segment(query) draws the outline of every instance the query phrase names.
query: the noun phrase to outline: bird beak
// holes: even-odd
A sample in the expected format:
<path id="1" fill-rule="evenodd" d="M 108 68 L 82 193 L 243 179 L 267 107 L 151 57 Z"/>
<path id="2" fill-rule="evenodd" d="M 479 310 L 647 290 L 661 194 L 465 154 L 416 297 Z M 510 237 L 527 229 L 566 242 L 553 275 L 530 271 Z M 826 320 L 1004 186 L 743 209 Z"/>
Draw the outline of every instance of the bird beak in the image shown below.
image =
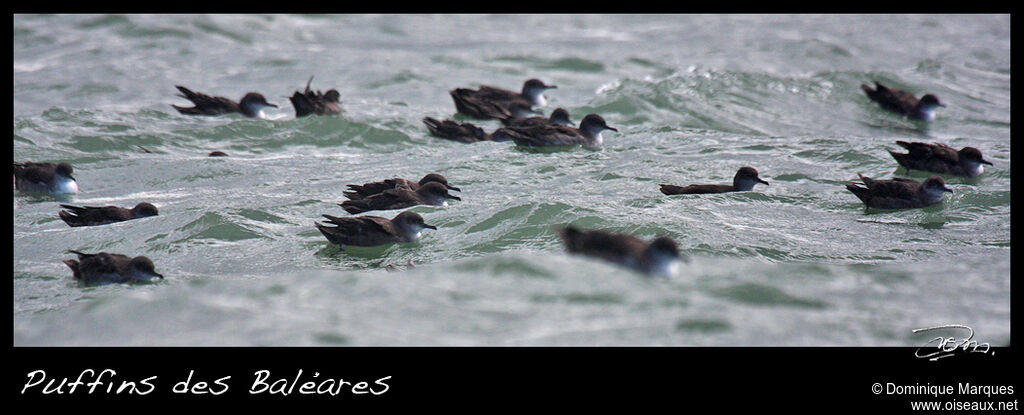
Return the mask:
<path id="1" fill-rule="evenodd" d="M 943 108 L 947 107 L 946 105 L 940 102 L 940 103 L 937 104 L 941 107 L 945 107 Z"/>
<path id="2" fill-rule="evenodd" d="M 435 230 L 437 229 L 436 226 L 428 225 L 427 224 L 423 224 L 423 227 L 426 229 L 430 229 Z"/>
<path id="3" fill-rule="evenodd" d="M 453 199 L 461 201 L 461 198 L 457 197 L 458 196 L 450 195 L 450 194 L 445 196 L 448 198 Z"/>
<path id="4" fill-rule="evenodd" d="M 989 165 L 993 165 L 994 164 L 986 160 L 982 160 L 979 162 L 985 164 Z"/>
<path id="5" fill-rule="evenodd" d="M 953 193 L 953 191 L 947 187 L 943 186 L 945 187 L 942 187 L 942 189 L 944 192 L 948 192 Z"/>
<path id="6" fill-rule="evenodd" d="M 453 186 L 447 185 L 446 186 L 449 190 L 460 191 L 460 192 L 462 191 L 458 188 Z"/>
<path id="7" fill-rule="evenodd" d="M 151 273 L 155 276 L 161 279 L 164 279 L 163 275 L 159 274 L 154 272 L 155 273 Z"/>
<path id="8" fill-rule="evenodd" d="M 545 89 L 557 89 L 557 86 L 555 85 L 546 85 Z"/>
<path id="9" fill-rule="evenodd" d="M 606 125 L 604 128 L 608 130 L 611 130 L 617 132 L 619 131 L 617 129 Z"/>
<path id="10" fill-rule="evenodd" d="M 266 105 L 270 107 L 278 108 L 278 105 L 277 105 L 267 102 Z"/>
<path id="11" fill-rule="evenodd" d="M 763 184 L 768 185 L 770 186 L 769 182 L 766 181 L 762 179 L 758 178 L 758 182 L 763 183 Z"/>

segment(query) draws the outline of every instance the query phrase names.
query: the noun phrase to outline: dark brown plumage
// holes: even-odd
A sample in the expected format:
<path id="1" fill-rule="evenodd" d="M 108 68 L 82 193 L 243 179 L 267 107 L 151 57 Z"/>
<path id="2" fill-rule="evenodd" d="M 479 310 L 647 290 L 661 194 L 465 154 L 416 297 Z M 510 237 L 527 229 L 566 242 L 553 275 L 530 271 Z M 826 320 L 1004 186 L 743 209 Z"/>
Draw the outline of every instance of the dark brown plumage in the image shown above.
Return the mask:
<path id="1" fill-rule="evenodd" d="M 62 204 L 60 206 L 66 209 L 59 212 L 59 217 L 71 227 L 88 226 L 94 226 L 158 215 L 158 211 L 156 207 L 149 203 L 143 202 L 130 209 L 115 206 L 93 207 Z"/>
<path id="2" fill-rule="evenodd" d="M 73 277 L 87 283 L 121 283 L 133 281 L 148 281 L 154 278 L 165 278 L 160 274 L 155 272 L 153 261 L 143 255 L 132 258 L 119 254 L 112 254 L 104 252 L 93 254 L 87 254 L 69 249 L 68 253 L 77 254 L 78 260 L 69 259 L 63 261 L 73 272 Z"/>
<path id="3" fill-rule="evenodd" d="M 667 236 L 661 236 L 648 243 L 632 235 L 598 230 L 583 230 L 570 226 L 559 229 L 559 234 L 568 252 L 597 258 L 631 268 L 639 272 L 651 274 L 656 273 L 665 274 L 670 273 L 672 260 L 688 260 L 679 253 L 676 243 Z"/>
<path id="4" fill-rule="evenodd" d="M 902 166 L 908 170 L 918 170 L 936 173 L 975 177 L 982 173 L 983 169 L 982 164 L 993 165 L 988 161 L 983 159 L 982 154 L 979 150 L 973 147 L 964 147 L 958 151 L 942 143 L 934 143 L 895 141 L 910 152 L 900 153 L 889 151 L 893 158 Z"/>
<path id="5" fill-rule="evenodd" d="M 22 162 L 13 162 L 13 170 L 16 189 L 24 191 L 52 193 L 77 193 L 78 188 L 76 180 L 72 177 L 73 167 L 68 163 Z"/>
<path id="6" fill-rule="evenodd" d="M 479 119 L 503 119 L 513 117 L 526 117 L 533 113 L 532 107 L 545 105 L 546 101 L 542 94 L 544 90 L 558 88 L 553 85 L 545 85 L 541 80 L 531 79 L 525 82 L 521 93 L 488 86 L 482 86 L 476 90 L 464 88 L 458 88 L 450 91 L 458 112 Z"/>
<path id="7" fill-rule="evenodd" d="M 574 127 L 569 115 L 568 111 L 563 108 L 558 108 L 553 111 L 549 117 L 536 116 L 532 117 L 513 117 L 501 119 L 501 123 L 508 127 L 532 127 L 553 124 L 568 125 L 566 126 Z"/>
<path id="8" fill-rule="evenodd" d="M 449 194 L 446 186 L 436 182 L 429 182 L 414 190 L 408 187 L 400 187 L 388 190 L 359 199 L 348 200 L 340 204 L 348 213 L 356 214 L 374 210 L 387 210 L 400 209 L 420 205 L 429 205 L 440 206 L 444 205 L 447 199 L 461 200 L 461 198 Z"/>
<path id="9" fill-rule="evenodd" d="M 437 137 L 464 143 L 473 143 L 481 141 L 489 141 L 493 138 L 482 129 L 470 123 L 460 123 L 447 119 L 442 121 L 429 117 L 424 117 L 423 122 L 427 127 L 431 134 Z"/>
<path id="10" fill-rule="evenodd" d="M 183 107 L 172 104 L 171 106 L 177 110 L 182 114 L 189 115 L 204 115 L 211 116 L 232 113 L 240 113 L 248 117 L 258 117 L 262 107 L 276 107 L 278 106 L 267 102 L 263 95 L 253 92 L 248 93 L 237 103 L 225 97 L 215 97 L 192 91 L 185 87 L 179 85 L 175 87 L 181 92 L 180 96 L 189 100 L 195 105 L 192 107 Z"/>
<path id="11" fill-rule="evenodd" d="M 889 88 L 875 81 L 876 86 L 873 90 L 870 86 L 863 84 L 861 86 L 870 99 L 881 105 L 884 109 L 904 115 L 911 119 L 922 120 L 930 120 L 934 118 L 934 109 L 937 107 L 946 107 L 938 99 L 935 95 L 927 94 L 918 99 L 911 93 L 902 90 Z"/>
<path id="12" fill-rule="evenodd" d="M 884 209 L 901 209 L 926 207 L 942 201 L 944 192 L 953 193 L 951 189 L 947 188 L 942 178 L 937 176 L 931 176 L 922 183 L 912 179 L 899 177 L 887 180 L 877 180 L 858 174 L 862 182 L 849 184 L 845 187 L 865 203 L 866 208 L 870 207 Z"/>
<path id="13" fill-rule="evenodd" d="M 340 98 L 340 93 L 334 89 L 329 90 L 325 93 L 318 91 L 311 91 L 310 86 L 313 77 L 311 76 L 305 88 L 304 92 L 295 91 L 291 97 L 289 98 L 296 112 L 296 117 L 301 117 L 309 115 L 333 115 L 341 113 Z"/>
<path id="14" fill-rule="evenodd" d="M 603 144 L 602 131 L 606 130 L 619 131 L 609 126 L 602 117 L 596 114 L 589 114 L 581 120 L 579 128 L 558 124 L 549 123 L 527 127 L 506 127 L 500 128 L 490 135 L 495 140 L 510 140 L 521 146 L 533 147 L 576 145 L 581 145 L 588 148 L 598 148 Z"/>
<path id="15" fill-rule="evenodd" d="M 434 226 L 425 224 L 422 217 L 414 212 L 406 211 L 399 214 L 390 220 L 382 217 L 368 215 L 344 218 L 327 215 L 321 215 L 327 219 L 327 223 L 336 226 L 327 226 L 318 222 L 313 222 L 319 231 L 332 243 L 337 244 L 344 250 L 345 245 L 364 246 L 374 246 L 391 243 L 414 242 L 418 239 L 419 234 L 422 229 L 438 229 Z"/>
<path id="16" fill-rule="evenodd" d="M 679 186 L 667 184 L 661 184 L 660 187 L 661 192 L 667 195 L 688 194 L 700 194 L 721 193 L 741 191 L 751 191 L 756 183 L 761 183 L 769 185 L 769 183 L 759 178 L 757 170 L 751 167 L 741 167 L 734 176 L 733 185 L 715 184 L 692 184 L 688 186 Z"/>
<path id="17" fill-rule="evenodd" d="M 435 173 L 431 173 L 426 175 L 417 182 L 410 181 L 403 178 L 394 178 L 376 182 L 366 183 L 361 185 L 351 184 L 347 185 L 348 190 L 343 193 L 348 198 L 353 200 L 362 199 L 389 190 L 399 188 L 408 188 L 414 191 L 423 185 L 429 182 L 436 182 L 442 184 L 449 190 L 462 191 L 458 188 L 450 185 L 447 180 L 443 175 Z"/>

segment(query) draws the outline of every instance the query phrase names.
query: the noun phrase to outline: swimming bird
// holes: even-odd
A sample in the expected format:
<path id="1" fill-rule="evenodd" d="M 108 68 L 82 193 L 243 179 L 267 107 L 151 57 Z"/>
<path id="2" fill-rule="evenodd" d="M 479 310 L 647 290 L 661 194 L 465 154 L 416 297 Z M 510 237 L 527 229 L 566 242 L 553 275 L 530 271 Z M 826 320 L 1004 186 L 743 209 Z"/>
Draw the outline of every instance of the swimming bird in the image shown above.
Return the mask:
<path id="1" fill-rule="evenodd" d="M 935 95 L 931 94 L 927 94 L 918 99 L 911 93 L 901 90 L 886 87 L 876 81 L 876 88 L 874 89 L 867 85 L 862 83 L 861 87 L 870 99 L 880 104 L 883 108 L 906 116 L 912 119 L 930 121 L 934 119 L 934 112 L 937 107 L 946 107 L 946 105 L 941 103 Z"/>
<path id="2" fill-rule="evenodd" d="M 982 164 L 993 165 L 990 161 L 984 160 L 981 151 L 973 147 L 964 147 L 958 151 L 942 143 L 933 143 L 896 141 L 896 143 L 910 151 L 906 153 L 897 153 L 893 151 L 888 151 L 898 163 L 908 170 L 914 169 L 936 173 L 975 177 L 983 172 Z"/>
<path id="3" fill-rule="evenodd" d="M 442 121 L 426 116 L 423 121 L 433 136 L 466 143 L 472 143 L 482 141 L 508 141 L 509 138 L 504 136 L 500 139 L 496 139 L 481 128 L 471 123 L 461 123 L 448 119 Z M 569 118 L 568 111 L 562 108 L 558 108 L 548 117 L 512 117 L 501 119 L 502 123 L 507 126 L 522 127 L 530 127 L 548 124 L 557 124 L 574 126 Z"/>
<path id="4" fill-rule="evenodd" d="M 877 180 L 858 174 L 864 187 L 858 186 L 862 183 L 847 184 L 846 188 L 853 193 L 865 204 L 866 208 L 871 207 L 883 209 L 901 209 L 926 207 L 943 201 L 943 192 L 952 192 L 952 190 L 945 186 L 944 180 L 938 176 L 931 176 L 922 183 L 912 179 L 899 177 L 887 180 Z"/>
<path id="5" fill-rule="evenodd" d="M 228 154 L 222 151 L 216 150 L 218 151 L 213 151 L 210 153 L 209 153 L 208 157 L 226 157 L 229 155 Z"/>
<path id="6" fill-rule="evenodd" d="M 57 194 L 76 193 L 79 191 L 76 179 L 72 176 L 73 167 L 68 163 L 22 162 L 14 162 L 13 165 L 16 189 L 24 191 L 52 193 Z"/>
<path id="7" fill-rule="evenodd" d="M 596 114 L 587 114 L 580 123 L 579 128 L 556 124 L 548 124 L 529 127 L 506 127 L 500 128 L 491 134 L 494 140 L 513 140 L 517 145 L 530 147 L 539 146 L 580 145 L 589 148 L 598 148 L 603 144 L 602 131 L 606 130 L 619 131 L 607 125 L 604 119 Z"/>
<path id="8" fill-rule="evenodd" d="M 149 203 L 143 202 L 130 209 L 114 206 L 95 207 L 83 206 L 76 206 L 65 204 L 59 205 L 66 210 L 62 210 L 58 213 L 60 218 L 72 227 L 101 225 L 158 215 L 158 211 L 156 207 Z"/>
<path id="9" fill-rule="evenodd" d="M 447 180 L 443 175 L 435 173 L 431 173 L 424 176 L 417 183 L 403 178 L 394 178 L 376 182 L 366 183 L 362 185 L 351 184 L 347 185 L 349 190 L 345 191 L 344 195 L 350 199 L 362 199 L 389 190 L 399 188 L 408 188 L 414 191 L 418 189 L 423 185 L 430 182 L 440 183 L 450 190 L 462 191 L 458 188 L 450 185 Z"/>
<path id="10" fill-rule="evenodd" d="M 73 277 L 88 283 L 120 283 L 134 281 L 148 281 L 154 278 L 165 278 L 160 274 L 156 272 L 153 262 L 145 256 L 137 256 L 133 258 L 124 255 L 102 252 L 94 254 L 87 254 L 69 249 L 68 253 L 78 254 L 78 260 L 70 259 L 62 261 L 73 271 Z"/>
<path id="11" fill-rule="evenodd" d="M 758 171 L 751 167 L 741 167 L 734 176 L 733 185 L 715 184 L 692 184 L 686 187 L 666 184 L 660 184 L 660 191 L 667 195 L 721 193 L 743 191 L 751 191 L 756 183 L 770 184 L 758 176 Z"/>
<path id="12" fill-rule="evenodd" d="M 447 199 L 461 200 L 461 198 L 449 194 L 445 185 L 435 182 L 429 182 L 414 190 L 408 187 L 400 187 L 388 190 L 360 199 L 348 200 L 340 204 L 346 211 L 352 214 L 356 214 L 374 210 L 387 210 L 400 209 L 420 205 L 444 206 Z"/>
<path id="13" fill-rule="evenodd" d="M 674 261 L 681 260 L 688 263 L 688 258 L 680 254 L 676 243 L 669 236 L 661 236 L 648 243 L 633 235 L 596 230 L 582 230 L 572 226 L 567 226 L 558 231 L 568 252 L 597 258 L 624 266 L 642 273 L 670 275 L 673 271 Z"/>
<path id="14" fill-rule="evenodd" d="M 340 98 L 340 94 L 336 89 L 331 89 L 324 93 L 320 91 L 311 91 L 310 85 L 313 78 L 312 75 L 308 82 L 304 92 L 295 91 L 293 95 L 289 98 L 296 112 L 296 117 L 301 117 L 312 114 L 321 115 L 332 115 L 341 113 Z"/>
<path id="15" fill-rule="evenodd" d="M 492 137 L 482 129 L 470 123 L 460 123 L 447 119 L 442 121 L 429 117 L 424 117 L 423 122 L 427 127 L 431 134 L 437 137 L 465 143 L 473 143 L 481 141 L 491 141 Z"/>
<path id="16" fill-rule="evenodd" d="M 575 127 L 570 118 L 568 111 L 563 108 L 558 108 L 553 111 L 549 117 L 536 116 L 532 117 L 513 117 L 505 118 L 500 120 L 503 125 L 510 127 L 530 127 L 551 124 L 555 124 L 566 125 L 571 127 Z"/>
<path id="17" fill-rule="evenodd" d="M 331 243 L 338 244 L 343 250 L 345 245 L 362 246 L 374 246 L 391 243 L 415 242 L 423 229 L 438 229 L 434 226 L 425 224 L 422 216 L 414 212 L 406 211 L 397 215 L 391 220 L 381 217 L 368 215 L 344 218 L 324 215 L 328 223 L 336 226 L 327 226 L 318 222 L 314 221 L 315 226 Z"/>
<path id="18" fill-rule="evenodd" d="M 263 117 L 263 108 L 278 106 L 267 102 L 263 95 L 253 92 L 248 93 L 237 103 L 227 98 L 221 97 L 212 97 L 202 93 L 194 92 L 182 86 L 175 87 L 182 92 L 180 96 L 192 101 L 194 107 L 183 107 L 172 104 L 172 106 L 182 114 L 189 115 L 218 115 L 230 113 L 240 113 L 247 117 Z"/>
<path id="19" fill-rule="evenodd" d="M 535 114 L 531 107 L 542 107 L 547 104 L 543 94 L 544 90 L 558 88 L 554 85 L 546 85 L 538 79 L 529 79 L 524 84 L 520 93 L 488 86 L 482 86 L 476 90 L 464 88 L 458 88 L 450 91 L 458 112 L 479 119 L 502 119 L 512 117 L 524 117 Z"/>

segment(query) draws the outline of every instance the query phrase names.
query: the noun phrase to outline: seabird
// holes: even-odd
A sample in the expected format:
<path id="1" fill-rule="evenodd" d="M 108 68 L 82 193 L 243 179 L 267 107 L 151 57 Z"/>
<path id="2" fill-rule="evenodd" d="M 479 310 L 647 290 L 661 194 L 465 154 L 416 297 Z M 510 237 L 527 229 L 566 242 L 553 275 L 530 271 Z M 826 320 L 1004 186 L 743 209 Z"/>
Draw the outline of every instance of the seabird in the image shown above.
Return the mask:
<path id="1" fill-rule="evenodd" d="M 548 124 L 529 127 L 506 127 L 500 128 L 491 134 L 494 140 L 513 140 L 517 145 L 530 147 L 539 146 L 582 145 L 588 148 L 598 148 L 603 144 L 602 131 L 606 130 L 619 131 L 607 125 L 604 119 L 596 114 L 588 114 L 580 123 L 579 129 L 568 126 L 557 124 Z"/>
<path id="2" fill-rule="evenodd" d="M 407 187 L 401 187 L 388 190 L 360 199 L 348 200 L 340 204 L 346 211 L 352 214 L 356 214 L 374 210 L 387 210 L 400 209 L 420 205 L 444 206 L 447 199 L 461 200 L 461 198 L 449 194 L 447 187 L 443 184 L 435 182 L 429 182 L 414 190 Z"/>
<path id="3" fill-rule="evenodd" d="M 351 184 L 347 185 L 349 190 L 345 191 L 344 195 L 352 200 L 361 199 L 389 190 L 399 188 L 408 188 L 414 191 L 418 189 L 423 185 L 430 182 L 440 183 L 450 190 L 461 191 L 459 188 L 449 185 L 447 180 L 443 175 L 436 173 L 431 173 L 424 176 L 417 183 L 403 178 L 394 178 L 376 182 L 368 183 L 361 185 Z"/>
<path id="4" fill-rule="evenodd" d="M 944 180 L 938 176 L 931 176 L 922 183 L 912 179 L 899 177 L 888 180 L 877 180 L 858 174 L 862 182 L 863 188 L 857 183 L 848 184 L 846 188 L 857 196 L 868 207 L 884 209 L 901 209 L 926 207 L 943 201 L 943 192 L 952 192 L 952 190 L 945 186 Z"/>
<path id="5" fill-rule="evenodd" d="M 481 128 L 471 123 L 461 123 L 448 119 L 442 121 L 429 117 L 424 117 L 423 122 L 433 136 L 466 143 L 472 143 L 482 141 L 508 141 L 508 137 L 496 139 Z M 522 127 L 531 127 L 549 124 L 574 126 L 569 118 L 568 111 L 562 108 L 558 108 L 548 117 L 511 117 L 500 120 L 505 126 Z"/>
<path id="6" fill-rule="evenodd" d="M 930 121 L 934 119 L 934 110 L 938 107 L 945 107 L 934 94 L 927 94 L 918 99 L 911 93 L 901 90 L 889 88 L 875 81 L 876 88 L 874 89 L 867 85 L 862 83 L 861 87 L 870 99 L 880 104 L 883 108 L 906 116 L 912 119 Z"/>
<path id="7" fill-rule="evenodd" d="M 321 215 L 326 218 L 328 223 L 336 226 L 330 227 L 314 221 L 315 226 L 331 243 L 338 244 L 343 250 L 345 245 L 364 246 L 373 246 L 391 243 L 410 242 L 416 242 L 422 229 L 438 229 L 434 226 L 425 224 L 423 218 L 415 212 L 406 211 L 399 214 L 390 220 L 382 217 L 366 215 L 362 216 L 341 218 L 328 215 Z"/>
<path id="8" fill-rule="evenodd" d="M 155 272 L 154 265 L 150 259 L 144 256 L 139 256 L 132 258 L 119 254 L 113 254 L 102 252 L 94 254 L 87 254 L 69 249 L 68 253 L 78 254 L 78 260 L 69 259 L 63 261 L 73 272 L 73 277 L 88 283 L 120 283 L 132 281 L 148 281 L 154 278 L 165 278 L 160 274 Z"/>
<path id="9" fill-rule="evenodd" d="M 692 184 L 686 187 L 666 184 L 660 184 L 660 191 L 666 195 L 722 193 L 741 191 L 751 191 L 756 183 L 770 184 L 766 181 L 759 178 L 757 170 L 751 167 L 741 167 L 737 172 L 734 177 L 732 185 L 717 184 Z"/>
<path id="10" fill-rule="evenodd" d="M 52 193 L 56 194 L 77 193 L 79 189 L 76 180 L 72 177 L 73 167 L 68 163 L 20 162 L 13 162 L 16 189 L 24 191 Z"/>
<path id="11" fill-rule="evenodd" d="M 983 172 L 982 164 L 993 165 L 988 161 L 983 159 L 982 154 L 979 150 L 973 147 L 964 147 L 958 151 L 942 143 L 933 143 L 896 141 L 896 143 L 910 151 L 906 153 L 897 153 L 893 151 L 888 151 L 899 164 L 908 170 L 918 170 L 946 174 L 975 177 Z"/>
<path id="12" fill-rule="evenodd" d="M 568 252 L 597 258 L 624 266 L 642 273 L 668 275 L 672 274 L 673 263 L 678 259 L 688 263 L 688 258 L 680 254 L 676 244 L 669 236 L 661 236 L 648 243 L 633 235 L 596 230 L 582 230 L 572 226 L 568 226 L 559 230 L 560 235 Z"/>
<path id="13" fill-rule="evenodd" d="M 293 95 L 289 98 L 296 112 L 296 117 L 301 117 L 312 114 L 321 115 L 332 115 L 341 113 L 340 98 L 340 94 L 336 89 L 331 89 L 324 93 L 320 91 L 311 91 L 310 85 L 313 78 L 312 75 L 308 82 L 304 92 L 295 91 Z"/>
<path id="14" fill-rule="evenodd" d="M 536 114 L 531 107 L 542 107 L 547 104 L 543 94 L 544 90 L 558 88 L 554 85 L 546 85 L 538 79 L 529 79 L 524 84 L 521 92 L 516 92 L 483 85 L 477 90 L 458 88 L 450 91 L 458 112 L 479 119 L 503 119 L 511 117 L 524 117 Z"/>
<path id="15" fill-rule="evenodd" d="M 276 107 L 278 106 L 267 102 L 263 95 L 253 92 L 248 93 L 237 103 L 227 98 L 221 97 L 212 97 L 205 94 L 194 92 L 182 86 L 176 86 L 182 93 L 180 96 L 192 101 L 194 107 L 188 108 L 175 105 L 171 105 L 182 114 L 189 115 L 218 115 L 237 112 L 242 114 L 247 117 L 263 117 L 263 108 L 268 107 Z"/>
<path id="16" fill-rule="evenodd" d="M 59 217 L 72 227 L 101 225 L 158 215 L 158 211 L 156 207 L 149 203 L 143 202 L 130 209 L 114 206 L 95 207 L 83 206 L 76 206 L 65 204 L 60 205 L 64 210 L 59 211 Z"/>
<path id="17" fill-rule="evenodd" d="M 488 141 L 492 140 L 491 136 L 482 129 L 470 123 L 459 123 L 449 119 L 442 121 L 429 117 L 425 117 L 423 121 L 432 135 L 442 138 L 465 143 L 473 143 L 481 141 Z"/>

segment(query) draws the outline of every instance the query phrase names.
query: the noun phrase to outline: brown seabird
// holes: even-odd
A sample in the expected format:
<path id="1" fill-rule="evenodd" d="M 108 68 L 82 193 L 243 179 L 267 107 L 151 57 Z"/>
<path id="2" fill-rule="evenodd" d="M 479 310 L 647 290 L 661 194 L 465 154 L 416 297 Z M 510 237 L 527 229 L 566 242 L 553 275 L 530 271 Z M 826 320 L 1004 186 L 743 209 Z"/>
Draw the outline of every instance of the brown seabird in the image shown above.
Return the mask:
<path id="1" fill-rule="evenodd" d="M 945 107 L 934 94 L 927 94 L 918 99 L 911 93 L 901 90 L 886 87 L 876 81 L 876 88 L 874 89 L 863 83 L 861 87 L 871 100 L 875 101 L 887 110 L 904 115 L 912 119 L 930 121 L 934 119 L 934 110 L 938 107 Z"/>
<path id="2" fill-rule="evenodd" d="M 435 182 L 429 182 L 414 190 L 408 187 L 400 187 L 384 191 L 364 198 L 346 201 L 340 204 L 348 213 L 355 214 L 376 210 L 387 210 L 400 209 L 420 205 L 444 206 L 447 199 L 461 200 L 461 198 L 449 194 L 447 187 L 443 184 Z"/>
<path id="3" fill-rule="evenodd" d="M 366 183 L 362 185 L 351 184 L 347 185 L 348 190 L 343 193 L 348 198 L 353 200 L 362 199 L 388 190 L 405 187 L 414 191 L 423 185 L 430 182 L 436 182 L 445 185 L 446 189 L 457 191 L 462 191 L 458 188 L 450 185 L 444 175 L 436 173 L 431 173 L 424 176 L 417 183 L 403 178 L 394 178 L 376 182 Z"/>
<path id="4" fill-rule="evenodd" d="M 77 181 L 72 177 L 73 167 L 68 163 L 22 162 L 13 162 L 15 189 L 23 191 L 51 193 L 57 194 L 78 193 Z"/>
<path id="5" fill-rule="evenodd" d="M 544 90 L 558 88 L 554 85 L 546 85 L 538 79 L 529 79 L 524 83 L 521 93 L 488 86 L 482 86 L 476 90 L 465 88 L 458 88 L 450 91 L 458 112 L 479 119 L 503 119 L 511 117 L 525 117 L 535 113 L 531 107 L 542 107 L 547 104 L 543 94 Z"/>
<path id="6" fill-rule="evenodd" d="M 900 209 L 924 207 L 939 203 L 943 200 L 943 193 L 953 191 L 945 186 L 944 180 L 938 176 L 932 176 L 922 182 L 907 178 L 895 178 L 887 180 L 877 180 L 858 174 L 862 182 L 863 188 L 857 183 L 848 184 L 846 188 L 853 193 L 865 204 L 866 208 L 870 207 L 884 209 Z"/>
<path id="7" fill-rule="evenodd" d="M 144 256 L 137 256 L 133 258 L 124 255 L 102 252 L 94 254 L 87 254 L 69 249 L 68 253 L 78 254 L 78 260 L 70 259 L 62 261 L 73 271 L 73 277 L 88 283 L 120 283 L 134 281 L 148 281 L 154 278 L 165 278 L 160 274 L 155 272 L 153 261 Z"/>
<path id="8" fill-rule="evenodd" d="M 76 206 L 65 204 L 59 205 L 68 210 L 62 210 L 58 213 L 60 218 L 72 227 L 87 226 L 95 226 L 158 215 L 158 209 L 153 205 L 147 202 L 143 202 L 130 209 L 114 206 L 93 207 L 85 206 Z"/>
<path id="9" fill-rule="evenodd" d="M 743 191 L 751 191 L 756 183 L 770 184 L 758 176 L 758 171 L 751 167 L 741 167 L 734 176 L 733 185 L 715 184 L 692 184 L 686 187 L 666 184 L 660 184 L 660 191 L 667 195 L 721 193 Z"/>
<path id="10" fill-rule="evenodd" d="M 391 243 L 416 242 L 422 229 L 438 229 L 434 226 L 425 224 L 423 218 L 415 212 L 406 211 L 399 214 L 390 220 L 382 217 L 368 215 L 344 218 L 324 215 L 328 223 L 336 226 L 330 227 L 315 221 L 314 223 L 318 230 L 332 243 L 337 244 L 344 250 L 345 245 L 362 246 L 374 246 Z"/>
<path id="11" fill-rule="evenodd" d="M 500 128 L 491 134 L 494 140 L 512 140 L 518 145 L 528 147 L 580 145 L 589 148 L 598 148 L 603 144 L 602 131 L 606 130 L 619 131 L 607 125 L 604 119 L 596 114 L 587 114 L 580 123 L 579 128 L 556 124 L 547 124 L 528 127 L 506 127 Z"/>
<path id="12" fill-rule="evenodd" d="M 202 93 L 194 92 L 180 85 L 175 87 L 183 93 L 180 96 L 192 101 L 195 107 L 183 107 L 172 104 L 172 106 L 182 114 L 189 115 L 218 115 L 230 113 L 240 113 L 247 117 L 262 117 L 262 109 L 266 107 L 276 107 L 278 106 L 267 102 L 263 95 L 253 92 L 248 93 L 237 103 L 225 97 L 212 97 Z"/>
<path id="13" fill-rule="evenodd" d="M 568 226 L 559 230 L 559 234 L 568 252 L 597 258 L 627 267 L 642 273 L 667 275 L 672 274 L 672 266 L 675 260 L 689 261 L 686 257 L 680 254 L 676 244 L 669 236 L 661 236 L 648 243 L 633 235 L 596 230 L 582 230 L 572 226 Z"/>
<path id="14" fill-rule="evenodd" d="M 982 164 L 993 165 L 988 161 L 983 159 L 982 154 L 976 147 L 964 147 L 958 151 L 942 143 L 933 143 L 896 141 L 896 143 L 910 151 L 906 153 L 889 152 L 899 164 L 908 170 L 918 170 L 936 173 L 956 175 L 971 177 L 976 177 L 983 172 Z"/>

